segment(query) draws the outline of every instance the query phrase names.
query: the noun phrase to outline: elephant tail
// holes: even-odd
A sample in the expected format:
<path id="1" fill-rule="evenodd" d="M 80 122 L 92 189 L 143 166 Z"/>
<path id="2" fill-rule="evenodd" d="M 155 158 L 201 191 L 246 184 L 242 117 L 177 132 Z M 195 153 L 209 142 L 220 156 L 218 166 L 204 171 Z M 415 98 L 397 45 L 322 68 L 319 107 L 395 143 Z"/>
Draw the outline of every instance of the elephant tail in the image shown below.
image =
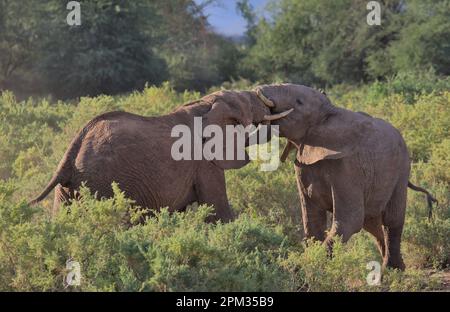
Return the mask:
<path id="1" fill-rule="evenodd" d="M 51 180 L 42 193 L 37 197 L 28 203 L 28 205 L 33 206 L 37 204 L 42 201 L 45 197 L 47 197 L 50 192 L 60 183 L 59 178 L 59 177 L 56 173 L 52 178 Z"/>
<path id="2" fill-rule="evenodd" d="M 58 184 L 65 185 L 69 184 L 71 179 L 73 170 L 72 169 L 72 162 L 70 161 L 71 155 L 70 157 L 70 153 L 73 150 L 69 149 L 64 157 L 50 181 L 40 195 L 28 203 L 31 207 L 37 204 L 47 197 L 48 195 Z"/>
<path id="3" fill-rule="evenodd" d="M 428 206 L 429 210 L 428 217 L 430 220 L 432 217 L 432 204 L 434 203 L 438 204 L 438 202 L 436 198 L 435 198 L 425 189 L 417 186 L 408 181 L 408 187 L 415 191 L 421 192 L 426 194 L 427 198 Z"/>
<path id="4" fill-rule="evenodd" d="M 32 200 L 28 203 L 31 207 L 37 204 L 47 197 L 50 192 L 59 184 L 64 186 L 69 184 L 72 177 L 73 169 L 73 161 L 76 157 L 80 148 L 82 140 L 86 131 L 83 129 L 75 139 L 73 140 L 61 161 L 56 171 L 48 184 L 39 196 Z"/>

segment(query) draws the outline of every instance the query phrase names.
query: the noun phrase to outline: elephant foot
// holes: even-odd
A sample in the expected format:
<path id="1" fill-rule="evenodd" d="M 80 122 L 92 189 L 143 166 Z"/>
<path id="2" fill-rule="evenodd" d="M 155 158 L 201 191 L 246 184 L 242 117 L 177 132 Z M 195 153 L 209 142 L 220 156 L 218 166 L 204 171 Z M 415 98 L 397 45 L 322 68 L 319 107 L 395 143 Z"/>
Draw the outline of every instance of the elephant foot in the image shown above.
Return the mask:
<path id="1" fill-rule="evenodd" d="M 401 236 L 403 225 L 399 226 L 393 227 L 385 227 L 387 235 L 387 249 L 388 251 L 386 257 L 386 266 L 390 268 L 397 269 L 404 271 L 405 269 L 405 265 L 402 258 L 401 251 Z"/>
<path id="2" fill-rule="evenodd" d="M 401 271 L 405 271 L 406 267 L 401 256 L 396 258 L 390 257 L 392 258 L 387 259 L 385 266 L 385 267 L 393 269 L 397 269 Z"/>

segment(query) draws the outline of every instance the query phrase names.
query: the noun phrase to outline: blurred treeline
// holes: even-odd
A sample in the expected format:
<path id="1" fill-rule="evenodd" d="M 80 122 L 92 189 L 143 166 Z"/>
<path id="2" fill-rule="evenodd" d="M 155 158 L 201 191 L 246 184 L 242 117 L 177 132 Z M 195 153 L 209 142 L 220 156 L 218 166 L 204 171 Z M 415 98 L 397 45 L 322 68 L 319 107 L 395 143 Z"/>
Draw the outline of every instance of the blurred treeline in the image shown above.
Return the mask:
<path id="1" fill-rule="evenodd" d="M 450 0 L 390 0 L 378 1 L 381 5 L 381 26 L 371 26 L 367 25 L 367 16 L 369 12 L 366 8 L 368 1 L 364 0 L 281 0 L 271 2 L 268 7 L 269 18 L 261 20 L 249 28 L 249 34 L 255 43 L 243 61 L 256 78 L 266 81 L 277 80 L 284 80 L 324 86 L 342 83 L 355 83 L 386 79 L 403 72 L 421 72 L 430 70 L 440 75 L 450 75 Z"/>
<path id="2" fill-rule="evenodd" d="M 116 0 L 81 0 L 81 26 L 69 26 L 66 21 L 69 10 L 65 7 L 69 1 L 53 0 L 24 0 L 20 1 L 0 0 L 0 89 L 14 89 L 18 94 L 49 93 L 59 98 L 70 98 L 82 95 L 115 94 L 143 88 L 146 83 L 158 85 L 169 79 L 178 90 L 191 89 L 203 89 L 229 79 L 236 71 L 238 50 L 233 43 L 212 31 L 203 12 L 204 7 L 215 1 L 204 1 L 201 5 L 192 0 L 142 0 L 138 1 Z"/>
<path id="3" fill-rule="evenodd" d="M 379 1 L 382 7 L 381 26 L 368 26 L 366 0 L 270 0 L 263 12 L 256 12 L 248 0 L 236 0 L 236 8 L 247 21 L 247 31 L 242 40 L 227 38 L 214 32 L 205 13 L 207 5 L 220 5 L 220 0 L 142 0 L 138 1 L 116 0 L 81 0 L 82 26 L 69 26 L 66 22 L 68 1 L 54 0 L 0 0 L 0 89 L 10 89 L 20 96 L 51 94 L 58 98 L 71 98 L 84 95 L 115 94 L 143 88 L 145 84 L 156 85 L 168 80 L 176 90 L 192 90 L 205 91 L 224 82 L 245 79 L 255 82 L 287 81 L 319 86 L 330 86 L 341 83 L 352 84 L 389 78 L 403 72 L 430 70 L 439 75 L 450 75 L 450 0 L 389 0 Z"/>

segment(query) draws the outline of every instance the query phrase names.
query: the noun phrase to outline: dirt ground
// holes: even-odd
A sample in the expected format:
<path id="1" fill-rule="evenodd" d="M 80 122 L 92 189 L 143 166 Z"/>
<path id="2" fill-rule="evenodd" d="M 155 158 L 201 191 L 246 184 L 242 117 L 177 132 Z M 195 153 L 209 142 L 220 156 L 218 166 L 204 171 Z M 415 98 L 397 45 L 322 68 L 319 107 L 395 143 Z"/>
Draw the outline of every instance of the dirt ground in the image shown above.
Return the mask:
<path id="1" fill-rule="evenodd" d="M 447 271 L 442 271 L 431 273 L 432 276 L 437 277 L 442 280 L 442 289 L 441 287 L 440 291 L 450 292 L 450 270 L 445 270 Z"/>

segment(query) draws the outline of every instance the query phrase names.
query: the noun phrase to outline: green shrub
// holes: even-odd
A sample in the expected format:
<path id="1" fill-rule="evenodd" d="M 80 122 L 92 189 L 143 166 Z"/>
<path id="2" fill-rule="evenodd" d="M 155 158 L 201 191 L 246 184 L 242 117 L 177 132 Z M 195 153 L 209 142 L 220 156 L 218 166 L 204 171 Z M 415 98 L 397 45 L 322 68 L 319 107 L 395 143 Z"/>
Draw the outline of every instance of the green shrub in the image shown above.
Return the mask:
<path id="1" fill-rule="evenodd" d="M 114 186 L 115 198 L 97 202 L 86 188 L 81 191 L 83 199 L 64 209 L 52 220 L 38 208 L 31 208 L 23 204 L 9 205 L 3 200 L 0 206 L 1 242 L 0 246 L 1 290 L 41 290 L 64 291 L 65 262 L 71 258 L 81 264 L 82 282 L 75 290 L 88 291 L 143 291 L 205 291 L 209 290 L 248 291 L 272 291 L 289 289 L 287 273 L 277 264 L 278 257 L 286 253 L 285 236 L 259 220 L 243 215 L 233 223 L 213 225 L 203 222 L 211 212 L 211 208 L 199 207 L 197 211 L 170 214 L 166 208 L 141 224 L 134 223 L 142 217 L 143 211 L 134 209 L 118 188 Z M 7 186 L 2 186 L 2 191 L 11 192 Z"/>
<path id="2" fill-rule="evenodd" d="M 377 81 L 370 85 L 368 92 L 370 98 L 377 100 L 392 94 L 400 94 L 405 98 L 406 102 L 410 104 L 414 103 L 417 96 L 424 94 L 437 93 L 441 93 L 450 89 L 450 77 L 440 77 L 436 75 L 432 69 L 424 72 L 411 71 L 401 72 L 384 82 Z"/>
<path id="3" fill-rule="evenodd" d="M 259 171 L 261 163 L 257 160 L 247 166 L 239 170 L 226 171 L 227 183 L 227 192 L 231 203 L 234 208 L 240 212 L 245 212 L 255 217 L 259 216 L 271 223 L 282 226 L 286 234 L 291 234 L 298 239 L 303 232 L 300 210 L 300 201 L 298 196 L 294 170 L 292 163 L 281 164 L 277 170 L 263 173 Z"/>
<path id="4" fill-rule="evenodd" d="M 53 220 L 39 208 L 31 208 L 23 203 L 15 204 L 8 203 L 15 186 L 2 183 L 0 202 L 0 290 L 5 291 L 297 291 L 375 291 L 403 287 L 405 281 L 418 289 L 431 286 L 426 277 L 411 279 L 408 274 L 388 275 L 389 279 L 380 286 L 369 286 L 366 282 L 368 271 L 366 266 L 369 261 L 380 259 L 376 249 L 365 234 L 356 235 L 347 245 L 336 239 L 332 259 L 328 255 L 325 246 L 317 242 L 291 243 L 278 227 L 268 224 L 261 218 L 251 217 L 245 213 L 233 222 L 225 224 L 211 224 L 204 221 L 213 209 L 204 206 L 182 213 L 169 213 L 166 208 L 141 223 L 135 223 L 144 217 L 146 211 L 132 207 L 132 202 L 113 184 L 115 198 L 99 201 L 95 200 L 87 188 L 81 189 L 82 199 L 61 210 Z M 65 265 L 68 260 L 79 262 L 81 270 L 81 285 L 68 287 L 64 282 L 68 272 Z"/>
<path id="5" fill-rule="evenodd" d="M 367 245 L 362 247 L 359 243 L 356 246 L 344 245 L 338 238 L 333 245 L 333 255 L 330 260 L 326 247 L 318 242 L 309 241 L 305 243 L 304 252 L 292 252 L 286 262 L 290 269 L 297 277 L 297 283 L 303 282 L 299 290 L 310 291 L 351 291 L 360 289 L 365 287 L 366 283 L 365 279 L 368 273 L 366 269 L 366 264 L 371 260 L 371 253 Z"/>
<path id="6" fill-rule="evenodd" d="M 51 176 L 72 138 L 88 120 L 106 111 L 124 110 L 149 116 L 160 115 L 171 111 L 180 104 L 199 98 L 200 94 L 193 92 L 177 93 L 168 83 L 159 88 L 147 87 L 144 91 L 115 97 L 82 98 L 78 103 L 49 103 L 46 99 L 17 102 L 12 93 L 4 92 L 0 98 L 0 290 L 86 291 L 90 290 L 133 291 L 200 291 L 204 290 L 257 291 L 356 291 L 419 290 L 440 288 L 439 281 L 429 276 L 429 269 L 440 270 L 449 269 L 450 197 L 449 186 L 450 146 L 449 142 L 450 94 L 444 80 L 435 80 L 436 89 L 424 78 L 405 78 L 405 83 L 380 82 L 358 88 L 342 85 L 329 90 L 328 94 L 337 105 L 388 120 L 401 130 L 409 147 L 413 161 L 410 181 L 428 189 L 440 202 L 435 208 L 432 222 L 427 221 L 427 204 L 423 194 L 409 191 L 402 250 L 408 269 L 405 273 L 386 270 L 381 286 L 367 286 L 367 261 L 382 261 L 371 236 L 366 233 L 356 234 L 345 246 L 338 241 L 332 259 L 327 257 L 326 249 L 318 243 L 302 242 L 301 213 L 291 155 L 290 160 L 272 172 L 260 172 L 261 161 L 255 161 L 242 169 L 226 171 L 228 195 L 233 208 L 240 216 L 232 223 L 214 225 L 203 222 L 211 210 L 205 207 L 193 208 L 184 213 L 169 214 L 165 209 L 143 223 L 136 224 L 142 213 L 133 209 L 117 188 L 115 198 L 98 202 L 84 189 L 83 199 L 62 210 L 53 220 L 48 211 L 52 203 L 51 195 L 38 207 L 29 207 L 24 203 L 41 191 Z M 79 287 L 65 287 L 63 283 L 67 274 L 66 263 L 70 258 L 81 263 L 82 282 Z M 238 81 L 236 85 L 246 86 L 248 82 Z"/>

